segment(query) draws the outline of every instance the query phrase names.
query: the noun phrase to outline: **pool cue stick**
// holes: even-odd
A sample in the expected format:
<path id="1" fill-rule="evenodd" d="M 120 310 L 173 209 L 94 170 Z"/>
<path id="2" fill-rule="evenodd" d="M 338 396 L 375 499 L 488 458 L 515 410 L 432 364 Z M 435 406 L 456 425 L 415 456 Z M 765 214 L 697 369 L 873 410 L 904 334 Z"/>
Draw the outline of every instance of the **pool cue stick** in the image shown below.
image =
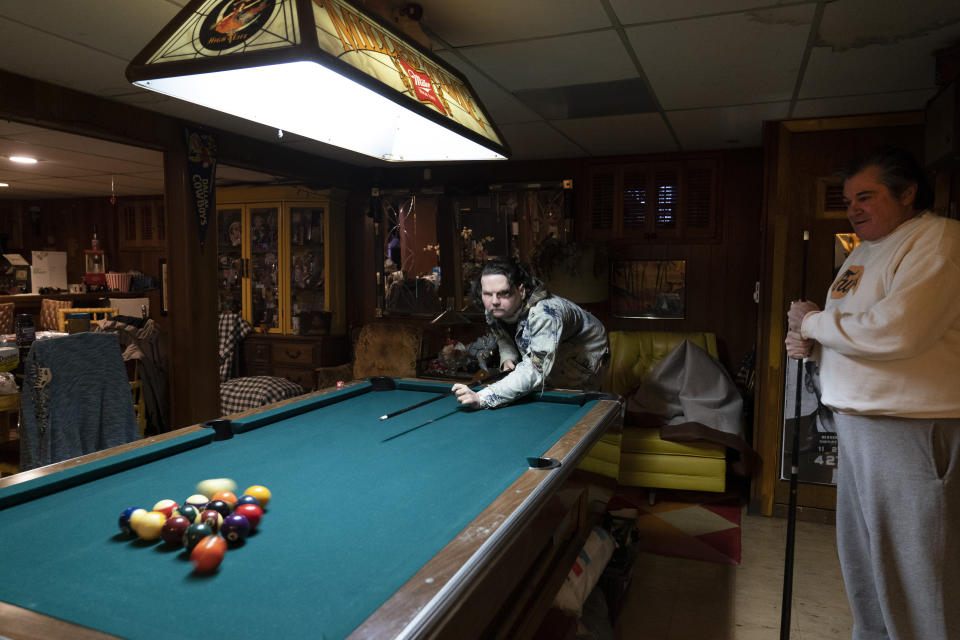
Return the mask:
<path id="1" fill-rule="evenodd" d="M 449 396 L 450 391 L 445 391 L 435 397 L 434 397 L 384 415 L 378 419 L 382 421 L 396 416 L 420 407 L 425 406 Z M 493 382 L 503 377 L 509 371 L 502 371 L 483 379 L 483 382 Z"/>
<path id="2" fill-rule="evenodd" d="M 797 378 L 795 394 L 795 409 L 794 413 L 795 423 L 792 438 L 791 465 L 787 534 L 785 551 L 783 597 L 782 595 L 780 640 L 789 640 L 790 632 L 796 520 L 799 465 L 799 441 L 802 390 L 804 367 L 804 359 L 797 360 Z M 806 272 L 809 237 L 809 231 L 804 230 L 803 235 L 801 283 L 801 301 L 806 298 Z"/>
<path id="3" fill-rule="evenodd" d="M 431 419 L 423 423 L 401 432 L 388 437 L 380 442 L 382 443 L 387 442 L 447 417 L 456 413 L 463 407 L 457 405 L 457 408 L 437 417 Z M 511 371 L 501 371 L 496 374 L 485 378 L 483 382 L 493 382 L 500 379 Z M 480 387 L 471 389 L 474 391 L 478 391 Z M 428 402 L 432 402 L 440 398 L 434 398 Z M 440 397 L 446 397 L 446 393 L 445 395 Z"/>
<path id="4" fill-rule="evenodd" d="M 383 421 L 417 408 L 424 406 L 442 399 L 449 396 L 449 391 L 445 391 L 432 398 L 428 399 L 415 404 L 381 416 L 378 420 Z"/>

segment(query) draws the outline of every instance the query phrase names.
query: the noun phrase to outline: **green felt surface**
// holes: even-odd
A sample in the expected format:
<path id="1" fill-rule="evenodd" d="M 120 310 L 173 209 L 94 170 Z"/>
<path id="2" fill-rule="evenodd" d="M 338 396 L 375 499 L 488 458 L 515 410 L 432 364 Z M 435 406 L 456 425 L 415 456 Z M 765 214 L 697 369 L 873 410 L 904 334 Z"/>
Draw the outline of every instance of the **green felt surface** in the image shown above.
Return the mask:
<path id="1" fill-rule="evenodd" d="M 593 405 L 572 403 L 575 397 L 562 394 L 493 411 L 464 411 L 385 443 L 381 440 L 456 408 L 452 396 L 383 422 L 380 415 L 425 400 L 448 384 L 402 383 L 396 391 L 377 391 L 353 387 L 307 403 L 270 412 L 272 422 L 257 425 L 259 415 L 237 426 L 247 430 L 226 441 L 204 443 L 101 477 L 82 477 L 75 486 L 0 509 L 0 547 L 4 554 L 0 577 L 0 600 L 128 638 L 183 638 L 185 619 L 240 638 L 288 637 L 341 638 L 349 634 L 526 469 L 526 457 L 541 455 Z M 230 550 L 216 575 L 196 577 L 184 551 L 120 537 L 116 518 L 126 506 L 149 507 L 167 497 L 182 503 L 200 479 L 234 477 L 241 491 L 251 484 L 266 484 L 274 494 L 258 532 L 241 547 Z"/>

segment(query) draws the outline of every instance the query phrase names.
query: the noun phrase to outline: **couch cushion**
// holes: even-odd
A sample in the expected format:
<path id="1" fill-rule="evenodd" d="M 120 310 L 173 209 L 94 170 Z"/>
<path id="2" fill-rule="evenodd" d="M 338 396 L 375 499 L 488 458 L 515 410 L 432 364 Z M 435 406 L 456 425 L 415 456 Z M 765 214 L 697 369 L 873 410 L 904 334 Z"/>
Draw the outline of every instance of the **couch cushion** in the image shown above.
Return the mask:
<path id="1" fill-rule="evenodd" d="M 677 442 L 662 440 L 659 434 L 659 429 L 644 427 L 629 427 L 624 429 L 621 444 L 622 456 L 631 453 L 660 454 L 678 456 L 689 456 L 725 459 L 726 448 L 721 444 L 709 442 Z"/>

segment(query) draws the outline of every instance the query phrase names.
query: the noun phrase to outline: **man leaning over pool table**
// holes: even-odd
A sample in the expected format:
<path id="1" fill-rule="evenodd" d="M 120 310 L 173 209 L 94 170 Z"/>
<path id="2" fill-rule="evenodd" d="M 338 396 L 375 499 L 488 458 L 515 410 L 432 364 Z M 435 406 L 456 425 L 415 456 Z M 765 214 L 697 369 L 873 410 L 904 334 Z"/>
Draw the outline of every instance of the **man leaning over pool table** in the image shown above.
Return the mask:
<path id="1" fill-rule="evenodd" d="M 497 258 L 486 263 L 479 276 L 479 286 L 475 288 L 484 307 L 486 319 L 498 343 L 502 370 L 511 372 L 478 392 L 463 383 L 454 384 L 452 390 L 461 405 L 478 408 L 494 408 L 511 402 L 545 386 L 581 390 L 599 390 L 610 355 L 606 332 L 599 320 L 569 300 L 553 295 L 518 262 L 508 258 Z"/>

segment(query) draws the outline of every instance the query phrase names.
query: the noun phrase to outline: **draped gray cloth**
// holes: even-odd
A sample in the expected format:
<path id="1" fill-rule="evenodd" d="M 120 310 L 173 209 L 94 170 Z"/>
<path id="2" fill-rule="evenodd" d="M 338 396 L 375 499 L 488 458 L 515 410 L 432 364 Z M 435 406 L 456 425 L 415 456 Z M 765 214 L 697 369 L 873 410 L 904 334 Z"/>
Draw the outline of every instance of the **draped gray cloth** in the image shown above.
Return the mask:
<path id="1" fill-rule="evenodd" d="M 740 453 L 740 460 L 731 460 L 731 469 L 738 474 L 750 473 L 760 461 L 756 453 L 747 442 L 743 421 L 743 401 L 732 379 L 721 364 L 700 347 L 687 341 L 684 341 L 653 367 L 634 394 L 627 399 L 628 423 L 660 427 L 660 437 L 665 440 L 689 442 L 698 440 L 719 443 Z"/>

